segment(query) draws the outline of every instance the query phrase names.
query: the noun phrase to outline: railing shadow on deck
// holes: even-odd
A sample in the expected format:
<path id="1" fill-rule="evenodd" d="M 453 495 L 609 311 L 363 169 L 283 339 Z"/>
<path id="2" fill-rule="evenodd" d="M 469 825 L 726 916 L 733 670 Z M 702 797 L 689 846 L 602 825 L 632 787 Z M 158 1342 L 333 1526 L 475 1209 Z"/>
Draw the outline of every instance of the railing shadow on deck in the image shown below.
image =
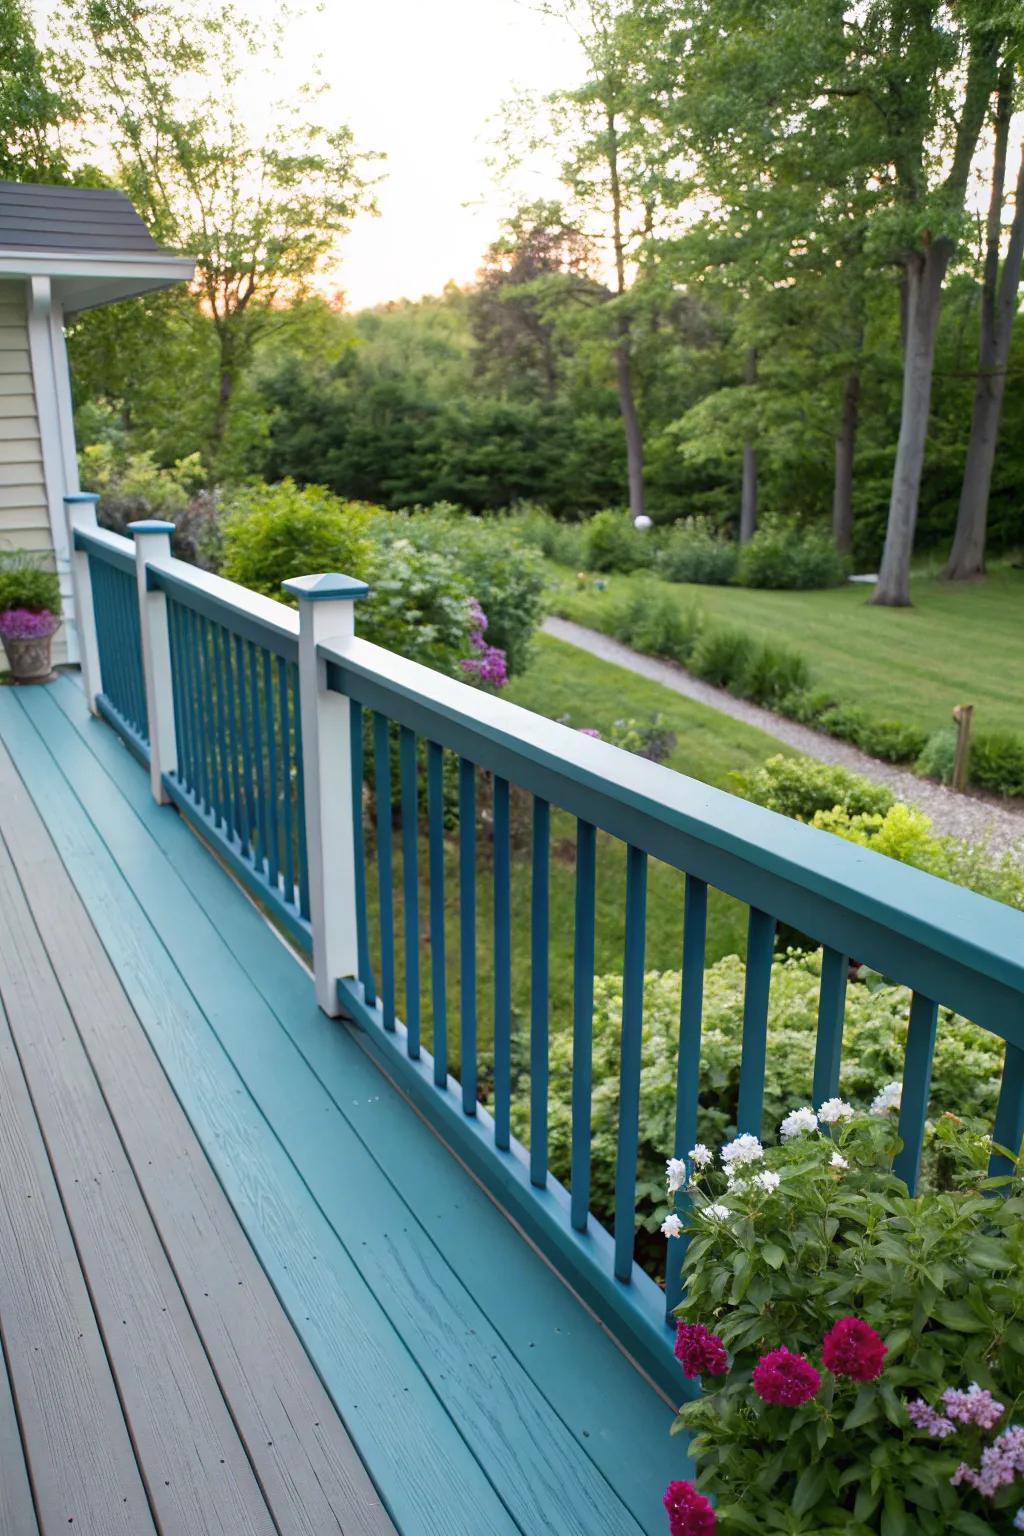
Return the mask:
<path id="1" fill-rule="evenodd" d="M 1007 1042 L 993 1135 L 1015 1147 L 1024 1133 L 1024 914 L 655 765 L 361 640 L 355 634 L 355 605 L 368 589 L 343 575 L 315 575 L 285 582 L 299 612 L 170 557 L 169 524 L 135 523 L 132 541 L 96 528 L 94 497 L 68 498 L 80 643 L 89 702 L 149 765 L 153 793 L 191 821 L 313 962 L 320 1008 L 355 1021 L 370 1052 L 653 1379 L 674 1396 L 681 1390 L 669 1326 L 686 1239 L 672 1239 L 666 1257 L 668 1295 L 634 1262 L 648 860 L 653 857 L 681 871 L 685 882 L 675 1138 L 664 1154 L 684 1158 L 697 1137 L 704 961 L 710 887 L 726 892 L 749 907 L 738 1130 L 761 1134 L 772 955 L 779 921 L 809 935 L 824 950 L 811 1096 L 816 1104 L 838 1092 L 849 956 L 909 988 L 909 1018 L 896 1170 L 913 1189 L 923 1146 L 939 1005 L 951 1007 Z M 592 1021 L 598 832 L 626 847 L 626 886 L 614 1217 L 608 1230 L 590 1211 Z M 550 1174 L 548 1153 L 549 893 L 552 809 L 575 818 L 570 1190 Z M 513 790 L 530 799 L 529 1146 L 512 1135 L 512 941 L 510 799 Z M 445 819 L 458 803 L 459 1018 L 449 1021 L 445 933 Z M 491 964 L 491 1109 L 480 1104 L 476 959 L 482 938 Z M 478 880 L 482 853 L 477 798 L 481 782 L 489 789 L 489 934 L 478 934 Z M 367 895 L 368 782 L 376 805 L 376 901 Z M 404 1000 L 397 998 L 395 894 L 402 908 Z M 426 1050 L 421 991 L 429 998 L 431 1051 Z M 421 956 L 421 916 L 429 939 Z"/>

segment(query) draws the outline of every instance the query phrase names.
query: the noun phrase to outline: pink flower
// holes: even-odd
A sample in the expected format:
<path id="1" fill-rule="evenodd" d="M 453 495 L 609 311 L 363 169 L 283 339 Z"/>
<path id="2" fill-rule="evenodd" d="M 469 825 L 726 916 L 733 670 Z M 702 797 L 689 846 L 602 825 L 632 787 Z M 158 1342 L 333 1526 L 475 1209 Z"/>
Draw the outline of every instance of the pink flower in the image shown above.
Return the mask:
<path id="1" fill-rule="evenodd" d="M 1024 1427 L 1013 1426 L 1002 1434 L 982 1452 L 979 1466 L 976 1470 L 962 1462 L 950 1481 L 954 1487 L 966 1482 L 984 1497 L 993 1499 L 1001 1487 L 1009 1485 L 1024 1473 Z"/>
<path id="2" fill-rule="evenodd" d="M 712 1536 L 716 1526 L 716 1516 L 708 1500 L 698 1492 L 691 1482 L 676 1480 L 668 1485 L 663 1498 L 664 1507 L 668 1513 L 670 1536 Z"/>
<path id="3" fill-rule="evenodd" d="M 794 1407 L 799 1406 L 815 1396 L 821 1384 L 820 1374 L 803 1355 L 794 1353 L 783 1346 L 762 1356 L 753 1370 L 752 1381 L 756 1392 L 765 1402 Z"/>
<path id="4" fill-rule="evenodd" d="M 684 1374 L 688 1379 L 704 1374 L 715 1375 L 723 1374 L 727 1369 L 727 1354 L 721 1339 L 712 1333 L 703 1325 L 679 1322 L 674 1349 L 675 1355 L 682 1365 Z"/>
<path id="5" fill-rule="evenodd" d="M 878 1334 L 864 1321 L 853 1316 L 847 1316 L 838 1320 L 824 1337 L 822 1347 L 822 1359 L 824 1366 L 836 1375 L 863 1382 L 876 1379 L 882 1372 L 887 1347 Z"/>
<path id="6" fill-rule="evenodd" d="M 935 1438 L 942 1439 L 955 1432 L 955 1425 L 929 1405 L 924 1399 L 919 1398 L 906 1404 L 907 1415 L 913 1426 Z"/>
<path id="7" fill-rule="evenodd" d="M 47 609 L 33 610 L 22 608 L 12 608 L 0 613 L 0 639 L 25 640 L 40 638 L 52 634 L 58 626 L 59 622 L 55 615 Z"/>
<path id="8" fill-rule="evenodd" d="M 1004 1404 L 997 1402 L 989 1391 L 973 1382 L 966 1392 L 953 1388 L 947 1388 L 942 1395 L 942 1403 L 948 1418 L 963 1424 L 974 1424 L 986 1430 L 991 1429 L 1004 1411 Z"/>

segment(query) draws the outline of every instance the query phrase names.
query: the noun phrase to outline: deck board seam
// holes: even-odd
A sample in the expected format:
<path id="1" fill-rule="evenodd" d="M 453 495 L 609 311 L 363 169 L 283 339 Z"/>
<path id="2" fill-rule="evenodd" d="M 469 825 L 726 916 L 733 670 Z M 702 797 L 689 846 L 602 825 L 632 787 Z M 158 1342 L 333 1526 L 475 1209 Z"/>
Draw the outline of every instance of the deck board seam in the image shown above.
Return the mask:
<path id="1" fill-rule="evenodd" d="M 25 1483 L 27 1484 L 35 1518 L 35 1531 L 24 1536 L 38 1536 L 42 1528 L 38 1496 L 29 1458 L 22 1412 L 19 1406 L 3 1319 L 0 1316 L 0 1369 L 5 1373 L 10 1400 L 13 1411 L 20 1444 Z M 0 1468 L 6 1477 L 8 1473 L 6 1468 Z"/>

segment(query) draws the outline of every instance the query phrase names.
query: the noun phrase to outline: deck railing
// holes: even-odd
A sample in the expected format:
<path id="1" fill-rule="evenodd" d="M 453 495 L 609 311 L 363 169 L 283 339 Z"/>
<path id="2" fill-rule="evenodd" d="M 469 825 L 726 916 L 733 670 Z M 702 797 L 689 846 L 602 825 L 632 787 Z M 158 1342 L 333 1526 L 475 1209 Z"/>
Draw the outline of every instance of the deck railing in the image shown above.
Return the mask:
<path id="1" fill-rule="evenodd" d="M 153 793 L 189 818 L 312 958 L 320 1007 L 355 1021 L 369 1051 L 653 1377 L 678 1392 L 666 1318 L 682 1257 L 680 1239 L 668 1252 L 669 1297 L 634 1263 L 648 860 L 656 857 L 684 876 L 675 1144 L 664 1151 L 682 1158 L 696 1140 L 709 888 L 744 902 L 749 910 L 738 1130 L 761 1134 L 772 954 L 779 921 L 813 938 L 823 952 L 812 1096 L 815 1105 L 838 1092 L 849 956 L 907 987 L 909 1014 L 897 1170 L 913 1187 L 924 1141 L 939 1004 L 955 1009 L 1007 1043 L 993 1136 L 1014 1147 L 1024 1133 L 1024 915 L 605 744 L 361 640 L 355 635 L 354 606 L 367 588 L 341 576 L 308 577 L 285 583 L 300 613 L 171 558 L 167 525 L 134 524 L 135 543 L 90 527 L 90 506 L 71 509 L 87 689 L 94 706 L 150 764 Z M 614 1217 L 608 1231 L 590 1213 L 591 1054 L 599 838 L 625 848 L 626 884 Z M 549 1172 L 549 903 L 552 812 L 573 818 L 575 878 L 572 1005 L 571 1178 L 568 1190 Z M 513 869 L 510 811 L 513 798 L 530 806 L 530 970 L 527 1072 L 513 1071 Z M 133 558 L 139 608 L 134 628 L 124 613 L 124 591 L 105 579 L 109 568 L 123 581 Z M 447 974 L 446 916 L 453 896 L 458 914 L 457 976 Z M 479 1019 L 478 956 L 490 962 L 489 1019 Z M 481 1036 L 487 1037 L 488 1108 L 480 1102 Z M 528 1124 L 528 1146 L 512 1135 L 515 1118 Z M 478 922 L 484 885 L 489 922 Z M 147 712 L 137 705 L 140 668 Z M 447 1004 L 457 979 L 457 1018 Z"/>

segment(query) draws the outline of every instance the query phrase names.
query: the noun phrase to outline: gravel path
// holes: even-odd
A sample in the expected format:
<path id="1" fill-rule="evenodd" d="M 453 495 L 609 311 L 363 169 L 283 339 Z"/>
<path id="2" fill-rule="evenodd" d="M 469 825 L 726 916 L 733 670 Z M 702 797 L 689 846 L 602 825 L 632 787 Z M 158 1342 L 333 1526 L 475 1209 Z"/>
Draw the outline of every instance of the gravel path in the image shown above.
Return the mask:
<path id="1" fill-rule="evenodd" d="M 826 762 L 842 765 L 888 787 L 902 800 L 917 804 L 932 820 L 935 831 L 971 840 L 987 839 L 993 851 L 999 852 L 1024 839 L 1024 808 L 995 797 L 961 794 L 867 755 L 855 747 L 731 695 L 727 691 L 701 681 L 673 662 L 638 653 L 613 638 L 570 621 L 550 616 L 542 623 L 544 632 L 660 684 L 680 694 L 762 730 L 796 750 Z"/>

